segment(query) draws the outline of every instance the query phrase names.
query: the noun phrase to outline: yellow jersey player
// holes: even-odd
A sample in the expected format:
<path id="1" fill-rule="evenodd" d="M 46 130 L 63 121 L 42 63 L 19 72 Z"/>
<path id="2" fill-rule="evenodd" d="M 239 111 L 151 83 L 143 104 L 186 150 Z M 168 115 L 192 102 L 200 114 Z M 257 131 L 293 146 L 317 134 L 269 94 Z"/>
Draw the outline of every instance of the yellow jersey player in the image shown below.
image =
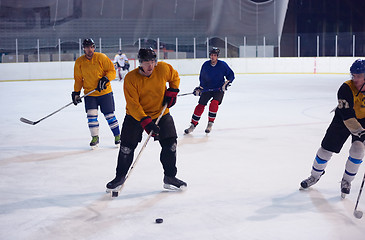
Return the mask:
<path id="1" fill-rule="evenodd" d="M 184 182 L 176 177 L 177 171 L 176 162 L 177 134 L 173 119 L 168 110 L 176 103 L 177 95 L 179 91 L 180 78 L 177 71 L 170 65 L 164 62 L 157 62 L 156 54 L 154 50 L 150 48 L 143 48 L 139 50 L 138 55 L 140 66 L 127 74 L 124 81 L 124 93 L 126 101 L 126 113 L 121 131 L 121 144 L 117 162 L 116 173 L 116 177 L 106 185 L 108 191 L 115 191 L 123 185 L 126 176 L 133 161 L 134 152 L 138 144 L 142 139 L 142 134 L 144 130 L 148 133 L 153 132 L 155 139 L 159 141 L 161 148 L 160 159 L 164 172 L 164 187 L 168 189 L 179 189 L 188 185 Z M 163 110 L 165 105 L 168 105 L 157 125 L 155 124 L 156 120 Z M 165 84 L 168 84 L 168 89 Z"/>
<path id="2" fill-rule="evenodd" d="M 342 85 L 339 89 L 337 94 L 338 100 L 338 105 L 335 110 L 335 114 L 331 123 L 328 128 L 322 141 L 321 146 L 318 150 L 312 166 L 311 176 L 301 182 L 301 188 L 305 189 L 315 184 L 325 172 L 326 165 L 334 153 L 339 153 L 350 135 L 352 139 L 352 143 L 350 149 L 341 183 L 341 195 L 344 199 L 346 195 L 350 193 L 351 183 L 355 177 L 362 162 L 364 155 L 365 125 L 365 97 L 364 93 L 365 77 L 365 60 L 361 60 L 359 59 L 354 62 L 350 68 L 352 79 L 345 82 Z"/>
<path id="3" fill-rule="evenodd" d="M 83 49 L 85 54 L 76 59 L 74 67 L 74 90 L 72 93 L 72 100 L 75 105 L 81 102 L 80 96 L 80 92 L 83 87 L 84 91 L 84 95 L 95 89 L 98 90 L 85 97 L 85 109 L 87 114 L 88 124 L 92 138 L 90 145 L 93 148 L 97 147 L 99 143 L 99 133 L 98 110 L 99 106 L 101 111 L 104 115 L 114 136 L 114 143 L 119 146 L 120 140 L 120 134 L 119 125 L 114 113 L 115 107 L 113 94 L 109 79 L 114 79 L 116 73 L 112 61 L 104 54 L 95 52 L 95 42 L 89 38 L 83 41 Z"/>

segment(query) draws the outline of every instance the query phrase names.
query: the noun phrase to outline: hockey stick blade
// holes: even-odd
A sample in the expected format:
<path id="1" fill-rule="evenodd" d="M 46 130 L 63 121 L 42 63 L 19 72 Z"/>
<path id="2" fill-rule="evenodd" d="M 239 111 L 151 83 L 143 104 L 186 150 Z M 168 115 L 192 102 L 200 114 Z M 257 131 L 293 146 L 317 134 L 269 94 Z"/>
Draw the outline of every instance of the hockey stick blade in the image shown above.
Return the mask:
<path id="1" fill-rule="evenodd" d="M 354 214 L 354 215 L 357 219 L 361 219 L 363 215 L 363 212 L 358 210 L 355 210 L 353 214 Z"/>
<path id="2" fill-rule="evenodd" d="M 38 121 L 36 122 L 31 121 L 25 118 L 21 117 L 20 120 L 22 122 L 27 124 L 34 125 L 38 123 Z"/>
<path id="3" fill-rule="evenodd" d="M 20 117 L 20 121 L 31 125 L 34 125 L 45 119 L 46 119 L 62 110 L 63 109 L 73 104 L 73 102 L 71 102 L 66 105 L 60 108 L 53 112 L 42 118 L 37 121 L 34 122 L 29 120 L 22 117 L 21 119 Z M 79 98 L 81 99 L 87 96 L 96 91 L 96 90 L 97 89 L 93 90 L 86 94 Z"/>

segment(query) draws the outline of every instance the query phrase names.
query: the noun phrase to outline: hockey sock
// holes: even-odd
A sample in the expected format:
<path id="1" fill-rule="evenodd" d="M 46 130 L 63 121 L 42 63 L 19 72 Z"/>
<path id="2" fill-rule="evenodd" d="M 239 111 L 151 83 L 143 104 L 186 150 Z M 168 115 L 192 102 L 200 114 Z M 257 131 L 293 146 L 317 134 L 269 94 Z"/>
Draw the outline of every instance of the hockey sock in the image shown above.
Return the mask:
<path id="1" fill-rule="evenodd" d="M 115 136 L 120 135 L 120 132 L 119 125 L 114 113 L 113 112 L 111 113 L 105 114 L 105 117 L 108 123 L 110 128 L 114 135 Z"/>
<path id="2" fill-rule="evenodd" d="M 205 108 L 205 105 L 199 104 L 198 104 L 195 109 L 192 117 L 191 123 L 195 126 L 197 125 Z"/>
<path id="3" fill-rule="evenodd" d="M 87 113 L 88 125 L 91 135 L 92 136 L 98 136 L 99 134 L 99 129 L 98 114 L 98 110 L 96 109 L 90 109 L 86 111 L 88 112 Z"/>
<path id="4" fill-rule="evenodd" d="M 311 175 L 317 179 L 323 174 L 328 162 L 331 158 L 332 156 L 332 152 L 329 151 L 324 149 L 325 148 L 320 147 L 314 160 L 312 168 Z"/>
<path id="5" fill-rule="evenodd" d="M 216 117 L 219 105 L 217 100 L 212 100 L 209 107 L 208 121 L 210 122 L 214 122 L 214 121 Z"/>
<path id="6" fill-rule="evenodd" d="M 363 162 L 362 159 L 364 156 L 364 145 L 360 141 L 356 141 L 352 143 L 352 144 L 349 151 L 350 156 L 348 158 L 346 163 L 345 170 L 343 177 L 343 179 L 349 182 L 351 182 L 355 177 L 357 173 L 361 163 Z"/>

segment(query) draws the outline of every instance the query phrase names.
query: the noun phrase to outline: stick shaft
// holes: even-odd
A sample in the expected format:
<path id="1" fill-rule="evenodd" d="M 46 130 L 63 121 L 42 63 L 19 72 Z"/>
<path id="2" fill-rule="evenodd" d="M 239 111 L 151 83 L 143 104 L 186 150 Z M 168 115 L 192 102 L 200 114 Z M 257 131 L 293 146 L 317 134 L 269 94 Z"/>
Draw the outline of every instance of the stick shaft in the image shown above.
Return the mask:
<path id="1" fill-rule="evenodd" d="M 73 104 L 73 102 L 71 102 L 66 105 L 53 112 L 46 116 L 42 118 L 37 121 L 33 122 L 27 119 L 23 118 L 21 118 L 21 120 L 22 122 L 34 125 L 47 118 L 57 113 L 67 107 Z M 94 90 L 90 91 L 90 92 L 86 94 L 79 98 L 81 99 L 87 96 L 96 91 L 97 90 Z"/>
<path id="2" fill-rule="evenodd" d="M 356 203 L 354 211 L 358 210 L 357 209 L 357 205 L 358 207 L 359 200 L 361 196 L 362 190 L 364 185 L 365 177 L 365 172 L 364 175 L 361 186 L 359 192 Z"/>
<path id="3" fill-rule="evenodd" d="M 125 184 L 125 183 L 129 177 L 137 162 L 140 158 L 143 151 L 146 147 L 148 142 L 151 137 L 153 133 L 153 131 L 151 131 L 148 136 L 139 152 L 137 156 L 133 162 L 133 163 L 130 168 L 126 176 L 125 175 L 125 180 L 119 191 L 121 191 Z M 155 124 L 157 125 L 162 117 L 167 107 L 167 103 L 166 105 L 164 105 L 163 109 L 160 114 L 158 118 L 157 119 Z"/>
<path id="4" fill-rule="evenodd" d="M 176 96 L 181 96 L 190 95 L 194 93 L 182 93 L 184 94 L 179 94 Z"/>

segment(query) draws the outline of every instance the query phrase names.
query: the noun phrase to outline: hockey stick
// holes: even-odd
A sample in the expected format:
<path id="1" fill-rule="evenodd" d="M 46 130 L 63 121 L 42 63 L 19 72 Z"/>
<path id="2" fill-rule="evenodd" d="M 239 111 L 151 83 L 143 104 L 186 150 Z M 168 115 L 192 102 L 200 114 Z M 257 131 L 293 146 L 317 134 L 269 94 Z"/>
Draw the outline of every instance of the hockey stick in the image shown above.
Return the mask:
<path id="1" fill-rule="evenodd" d="M 181 94 L 176 95 L 178 96 L 183 96 L 192 94 L 194 93 L 185 93 Z"/>
<path id="2" fill-rule="evenodd" d="M 190 92 L 192 93 L 186 93 L 176 95 L 179 96 L 177 97 L 184 96 L 194 94 L 194 92 Z M 216 89 L 209 89 L 205 92 L 211 91 L 215 91 L 220 89 L 218 88 Z"/>
<path id="3" fill-rule="evenodd" d="M 362 218 L 363 214 L 363 212 L 359 210 L 357 210 L 357 208 L 359 201 L 362 191 L 364 185 L 365 177 L 365 172 L 364 175 L 361 186 L 359 192 L 356 203 L 353 215 L 357 218 L 360 219 Z"/>
<path id="4" fill-rule="evenodd" d="M 35 122 L 22 117 L 21 116 L 20 121 L 27 124 L 34 125 L 47 118 L 51 116 L 65 108 L 73 104 L 73 102 L 71 102 L 59 109 L 44 117 Z M 79 98 L 81 99 L 87 96 L 96 91 L 96 90 L 97 89 L 93 90 L 86 94 Z"/>
<path id="5" fill-rule="evenodd" d="M 144 149 L 146 148 L 147 144 L 153 133 L 153 131 L 151 131 L 148 136 L 138 154 L 134 161 L 125 177 L 125 179 L 123 183 L 117 191 L 113 191 L 112 189 L 112 197 L 117 197 L 119 192 L 122 190 L 125 184 L 125 183 L 131 174 L 131 173 L 134 168 L 134 167 L 139 159 Z M 162 111 L 161 112 L 155 123 L 157 125 L 162 117 L 167 107 L 167 104 L 165 104 Z"/>

